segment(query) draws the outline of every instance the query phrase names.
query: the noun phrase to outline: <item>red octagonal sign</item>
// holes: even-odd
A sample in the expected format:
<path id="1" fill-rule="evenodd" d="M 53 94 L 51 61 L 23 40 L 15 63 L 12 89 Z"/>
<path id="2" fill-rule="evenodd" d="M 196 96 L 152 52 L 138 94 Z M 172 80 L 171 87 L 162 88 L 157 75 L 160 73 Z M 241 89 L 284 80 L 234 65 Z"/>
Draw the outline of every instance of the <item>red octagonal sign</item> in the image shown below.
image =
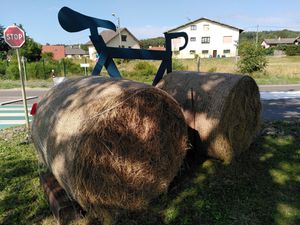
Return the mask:
<path id="1" fill-rule="evenodd" d="M 14 26 L 9 26 L 5 29 L 3 35 L 4 33 L 4 39 L 5 41 L 10 47 L 15 48 L 20 48 L 25 42 L 25 33 L 22 29 L 17 26 L 13 25 Z"/>

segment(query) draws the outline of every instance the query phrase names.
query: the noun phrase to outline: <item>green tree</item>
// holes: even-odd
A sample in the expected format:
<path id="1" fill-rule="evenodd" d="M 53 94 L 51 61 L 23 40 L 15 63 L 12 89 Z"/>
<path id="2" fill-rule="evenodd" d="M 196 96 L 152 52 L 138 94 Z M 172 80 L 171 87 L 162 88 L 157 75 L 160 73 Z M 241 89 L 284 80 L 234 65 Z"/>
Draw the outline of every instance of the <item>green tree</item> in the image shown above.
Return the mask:
<path id="1" fill-rule="evenodd" d="M 25 44 L 21 47 L 20 52 L 21 50 L 21 55 L 27 58 L 27 61 L 30 62 L 39 61 L 41 58 L 41 46 L 37 43 L 31 38 L 28 36 L 26 36 L 26 40 Z"/>
<path id="2" fill-rule="evenodd" d="M 293 31 L 285 29 L 284 30 L 270 31 L 262 31 L 258 32 L 259 43 L 260 43 L 265 39 L 276 39 L 280 37 L 281 38 L 292 38 L 300 36 L 300 32 L 298 31 Z M 257 33 L 253 31 L 245 31 L 247 32 L 242 32 L 240 36 L 240 40 L 241 42 L 246 41 L 255 41 L 256 39 L 256 35 Z"/>
<path id="3" fill-rule="evenodd" d="M 291 56 L 300 55 L 300 46 L 298 45 L 287 45 L 289 46 L 285 46 L 285 51 L 286 55 Z"/>
<path id="4" fill-rule="evenodd" d="M 240 44 L 238 48 L 241 58 L 238 63 L 238 66 L 241 73 L 247 74 L 251 74 L 255 72 L 263 71 L 266 67 L 267 65 L 267 61 L 263 48 L 259 45 L 254 44 L 256 43 L 250 42 L 244 42 Z"/>
<path id="5" fill-rule="evenodd" d="M 9 51 L 10 47 L 5 43 L 4 38 L 3 31 L 4 33 L 4 28 L 1 24 L 0 27 L 0 60 L 2 60 L 6 59 L 7 53 Z"/>
<path id="6" fill-rule="evenodd" d="M 140 40 L 140 44 L 141 48 L 148 49 L 150 45 L 151 46 L 164 46 L 165 44 L 165 39 L 162 37 L 156 37 L 158 38 L 154 38 L 144 39 Z"/>
<path id="7" fill-rule="evenodd" d="M 48 61 L 53 60 L 53 53 L 51 52 L 45 52 L 41 54 L 41 59 L 44 60 Z"/>

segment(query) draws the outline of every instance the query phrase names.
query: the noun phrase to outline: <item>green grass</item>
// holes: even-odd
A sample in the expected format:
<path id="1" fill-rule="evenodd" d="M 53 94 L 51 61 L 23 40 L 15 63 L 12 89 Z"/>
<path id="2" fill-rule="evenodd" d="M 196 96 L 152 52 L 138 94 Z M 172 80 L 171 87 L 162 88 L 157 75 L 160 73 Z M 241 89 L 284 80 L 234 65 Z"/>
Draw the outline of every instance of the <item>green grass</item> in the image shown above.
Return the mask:
<path id="1" fill-rule="evenodd" d="M 268 64 L 265 72 L 253 74 L 254 78 L 258 84 L 300 84 L 300 56 L 284 56 L 282 57 L 267 57 Z M 203 72 L 233 73 L 237 74 L 239 73 L 236 64 L 235 58 L 222 58 L 218 59 L 213 58 L 209 59 L 200 59 L 200 71 Z M 187 68 L 187 70 L 196 71 L 196 60 L 180 60 Z"/>
<path id="2" fill-rule="evenodd" d="M 20 86 L 20 82 L 16 83 L 18 82 L 5 80 L 0 80 L 0 89 L 6 89 L 19 88 Z"/>
<path id="3" fill-rule="evenodd" d="M 134 224 L 145 225 L 155 224 L 178 225 L 190 224 L 243 225 L 251 224 L 264 225 L 293 225 L 300 224 L 300 129 L 300 121 L 291 122 L 281 121 L 279 122 L 269 122 L 262 125 L 262 132 L 249 151 L 240 156 L 237 161 L 230 165 L 225 165 L 215 160 L 200 158 L 186 161 L 183 169 L 170 187 L 169 192 L 161 196 L 150 204 L 149 209 L 141 212 L 123 214 L 117 222 L 118 225 Z M 50 213 L 38 180 L 39 170 L 33 145 L 22 143 L 25 136 L 24 130 L 15 128 L 0 131 L 0 224 L 53 224 L 54 220 Z"/>
<path id="4" fill-rule="evenodd" d="M 0 130 L 0 211 L 0 224 L 40 224 L 43 218 L 50 216 L 50 214 L 47 203 L 45 199 L 39 183 L 39 169 L 35 153 L 33 150 L 33 145 L 25 143 L 24 142 L 26 135 L 23 129 L 17 128 L 11 128 L 4 130 Z"/>
<path id="5" fill-rule="evenodd" d="M 262 73 L 257 73 L 252 75 L 258 84 L 300 84 L 300 56 L 291 56 L 275 57 L 267 57 L 268 63 L 266 70 Z M 120 64 L 117 63 L 118 69 L 125 78 L 146 83 L 151 84 L 154 78 L 156 72 L 160 65 L 160 61 L 148 60 L 147 61 L 156 68 L 153 74 L 142 74 L 145 72 L 134 68 L 140 62 L 145 62 L 145 60 L 130 60 L 128 61 L 124 61 Z M 200 59 L 200 71 L 203 72 L 232 73 L 239 74 L 235 58 L 212 58 L 210 59 Z M 173 60 L 182 65 L 183 70 L 193 71 L 197 71 L 197 61 L 192 59 L 186 59 L 182 60 Z M 28 81 L 28 87 L 50 87 L 54 84 L 51 78 L 46 81 L 40 80 L 32 80 Z M 11 81 L 0 79 L 0 89 L 15 88 L 20 87 L 20 81 Z M 107 71 L 103 67 L 102 75 L 107 75 Z M 91 66 L 93 67 L 93 63 L 91 62 Z M 71 75 L 67 77 L 73 77 Z"/>
<path id="6" fill-rule="evenodd" d="M 49 80 L 31 80 L 26 83 L 26 87 L 33 88 L 49 88 L 53 86 L 53 82 L 52 79 L 47 79 Z M 20 88 L 21 86 L 21 82 L 17 80 L 10 80 L 0 79 L 0 89 L 5 89 Z"/>

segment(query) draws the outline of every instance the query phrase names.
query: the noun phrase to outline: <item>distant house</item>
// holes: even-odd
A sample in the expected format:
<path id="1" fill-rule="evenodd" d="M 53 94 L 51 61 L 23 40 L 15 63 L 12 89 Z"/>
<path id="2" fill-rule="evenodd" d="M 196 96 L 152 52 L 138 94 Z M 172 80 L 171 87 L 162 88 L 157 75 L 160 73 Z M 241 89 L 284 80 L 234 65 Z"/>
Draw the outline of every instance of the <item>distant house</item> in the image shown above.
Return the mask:
<path id="1" fill-rule="evenodd" d="M 81 59 L 83 57 L 87 57 L 89 56 L 88 52 L 83 50 L 83 49 L 80 48 L 80 46 L 69 46 L 65 47 L 65 57 L 70 58 L 77 59 Z"/>
<path id="2" fill-rule="evenodd" d="M 80 46 L 76 45 L 71 46 L 57 45 L 43 45 L 42 48 L 42 53 L 52 53 L 54 61 L 55 60 L 60 60 L 64 58 L 75 58 L 79 59 L 83 57 L 89 57 L 88 52 L 87 52 L 80 48 Z"/>
<path id="3" fill-rule="evenodd" d="M 237 44 L 239 40 L 239 35 L 243 30 L 240 29 L 233 26 L 222 23 L 205 18 L 199 18 L 199 19 L 186 23 L 168 31 L 166 33 L 179 32 L 186 32 L 188 36 L 189 40 L 187 47 L 183 50 L 179 52 L 179 47 L 185 43 L 183 38 L 172 39 L 172 46 L 173 56 L 177 58 L 194 58 L 196 54 L 202 58 L 215 57 L 232 57 L 236 56 L 237 52 Z"/>
<path id="4" fill-rule="evenodd" d="M 55 60 L 60 60 L 64 58 L 65 58 L 65 47 L 62 45 L 43 45 L 42 48 L 42 53 L 52 53 L 54 61 Z"/>
<path id="5" fill-rule="evenodd" d="M 156 50 L 165 51 L 166 50 L 164 46 L 159 46 L 161 45 L 157 46 L 149 46 L 149 48 L 147 49 L 152 50 Z"/>
<path id="6" fill-rule="evenodd" d="M 280 45 L 299 45 L 300 41 L 300 37 L 290 38 L 280 38 L 280 37 L 276 39 L 264 39 L 264 40 L 261 45 L 263 48 L 267 48 L 274 47 Z"/>
<path id="7" fill-rule="evenodd" d="M 100 34 L 102 37 L 107 46 L 112 47 L 132 48 L 138 49 L 140 48 L 140 44 L 137 38 L 126 28 L 118 28 L 116 32 L 111 30 L 106 30 L 101 32 Z M 91 41 L 90 41 L 85 44 L 88 46 L 89 56 L 91 60 L 96 60 L 97 56 L 97 53 Z"/>

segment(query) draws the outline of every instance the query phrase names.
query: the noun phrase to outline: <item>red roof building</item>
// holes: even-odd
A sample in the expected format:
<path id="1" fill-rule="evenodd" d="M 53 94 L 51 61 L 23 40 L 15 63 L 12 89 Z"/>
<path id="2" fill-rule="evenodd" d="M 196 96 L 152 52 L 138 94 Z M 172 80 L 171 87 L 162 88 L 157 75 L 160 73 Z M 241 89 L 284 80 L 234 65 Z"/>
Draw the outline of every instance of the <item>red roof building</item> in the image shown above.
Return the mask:
<path id="1" fill-rule="evenodd" d="M 53 59 L 55 60 L 59 60 L 64 58 L 65 56 L 65 47 L 62 45 L 43 45 L 42 48 L 42 53 L 47 53 L 49 52 L 53 54 Z"/>
<path id="2" fill-rule="evenodd" d="M 149 50 L 156 50 L 165 51 L 166 50 L 164 46 L 149 46 Z"/>

